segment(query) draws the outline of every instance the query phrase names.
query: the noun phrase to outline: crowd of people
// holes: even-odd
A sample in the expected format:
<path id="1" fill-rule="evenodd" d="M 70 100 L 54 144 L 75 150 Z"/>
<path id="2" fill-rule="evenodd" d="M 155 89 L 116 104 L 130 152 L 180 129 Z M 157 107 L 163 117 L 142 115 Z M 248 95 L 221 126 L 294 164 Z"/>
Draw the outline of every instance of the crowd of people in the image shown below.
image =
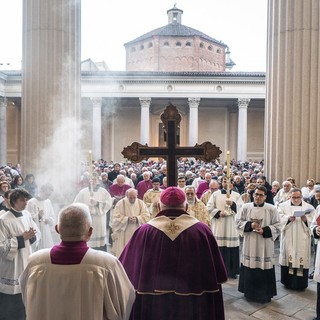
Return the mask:
<path id="1" fill-rule="evenodd" d="M 23 178 L 19 166 L 6 165 L 0 169 L 0 306 L 12 320 L 12 306 L 21 306 L 13 309 L 24 312 L 23 302 L 36 315 L 26 300 L 27 291 L 22 301 L 19 278 L 27 266 L 28 257 L 35 251 L 46 249 L 50 257 L 51 248 L 59 247 L 62 251 L 69 246 L 68 241 L 80 241 L 77 230 L 72 230 L 78 235 L 73 239 L 65 240 L 60 228 L 55 230 L 60 234 L 62 243 L 54 243 L 53 233 L 55 226 L 64 221 L 60 216 L 75 211 L 87 228 L 81 234 L 85 239 L 79 264 L 89 248 L 113 256 L 125 267 L 119 271 L 122 281 L 127 282 L 122 273 L 126 273 L 136 292 L 134 304 L 130 291 L 130 284 L 126 285 L 125 301 L 134 306 L 131 313 L 118 306 L 116 311 L 124 318 L 131 314 L 131 319 L 179 319 L 194 319 L 195 310 L 206 310 L 196 319 L 224 319 L 221 284 L 229 278 L 239 279 L 238 290 L 250 301 L 267 304 L 277 294 L 275 264 L 279 264 L 281 268 L 281 284 L 292 290 L 304 290 L 308 285 L 308 277 L 319 281 L 320 254 L 316 255 L 318 239 L 320 235 L 320 183 L 310 178 L 300 187 L 296 185 L 294 177 L 289 177 L 283 181 L 268 182 L 264 174 L 263 162 L 250 161 L 246 162 L 231 161 L 230 168 L 216 160 L 210 163 L 188 159 L 179 159 L 178 165 L 177 187 L 167 187 L 167 169 L 165 161 L 153 161 L 109 163 L 101 159 L 83 165 L 71 210 L 64 208 L 57 219 L 50 198 L 55 188 L 49 183 L 41 181 L 38 188 L 34 174 L 28 174 Z M 187 257 L 193 249 L 187 239 L 190 234 L 196 239 L 195 248 L 199 248 L 197 264 L 188 269 Z M 202 272 L 202 268 L 215 270 L 212 280 L 196 277 L 189 283 L 179 272 L 185 275 Z M 207 249 L 215 252 L 215 261 L 207 261 L 204 253 Z M 277 240 L 280 246 L 279 261 L 274 261 L 274 247 Z M 318 285 L 317 315 L 316 320 L 320 320 L 320 285 Z M 166 306 L 173 303 L 180 306 L 173 314 Z M 208 297 L 199 298 L 200 292 L 209 293 L 210 304 L 206 304 Z M 27 283 L 30 276 L 30 270 L 23 277 L 23 283 Z M 210 249 L 199 244 L 203 241 L 210 241 Z M 20 223 L 16 223 L 17 217 L 24 219 L 23 230 Z M 171 282 L 173 276 L 186 286 L 180 286 L 179 281 Z M 147 310 L 147 305 L 155 305 L 155 309 Z M 63 252 L 58 264 L 71 264 L 63 263 Z M 185 251 L 177 253 L 183 245 Z M 182 299 L 192 291 L 191 297 Z M 315 250 L 312 262 L 311 250 Z M 173 261 L 169 267 L 164 264 Z M 9 300 L 14 296 L 17 300 Z"/>

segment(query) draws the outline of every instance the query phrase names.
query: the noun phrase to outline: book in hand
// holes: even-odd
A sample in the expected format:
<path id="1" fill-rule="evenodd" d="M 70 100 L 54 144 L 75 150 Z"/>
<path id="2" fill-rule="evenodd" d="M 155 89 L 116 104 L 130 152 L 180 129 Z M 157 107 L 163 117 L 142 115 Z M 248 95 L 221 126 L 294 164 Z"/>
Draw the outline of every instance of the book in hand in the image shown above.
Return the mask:
<path id="1" fill-rule="evenodd" d="M 316 220 L 317 225 L 320 226 L 320 215 L 319 215 Z"/>
<path id="2" fill-rule="evenodd" d="M 311 214 L 309 213 L 313 210 L 309 209 L 304 210 L 306 211 L 300 210 L 302 211 L 295 211 L 294 214 L 295 217 L 300 217 L 304 215 Z"/>
<path id="3" fill-rule="evenodd" d="M 305 211 L 294 211 L 294 217 L 300 217 L 305 215 Z"/>

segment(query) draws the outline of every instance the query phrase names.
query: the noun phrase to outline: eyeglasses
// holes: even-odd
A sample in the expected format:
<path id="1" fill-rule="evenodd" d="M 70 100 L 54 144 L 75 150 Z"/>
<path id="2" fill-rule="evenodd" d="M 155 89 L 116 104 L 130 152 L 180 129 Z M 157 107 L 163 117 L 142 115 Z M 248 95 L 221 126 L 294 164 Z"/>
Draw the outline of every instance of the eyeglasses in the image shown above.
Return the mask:
<path id="1" fill-rule="evenodd" d="M 194 195 L 194 193 L 186 193 L 186 195 Z"/>
<path id="2" fill-rule="evenodd" d="M 266 195 L 264 194 L 259 194 L 261 193 L 257 194 L 259 193 L 254 193 L 254 196 L 258 197 L 262 197 Z"/>

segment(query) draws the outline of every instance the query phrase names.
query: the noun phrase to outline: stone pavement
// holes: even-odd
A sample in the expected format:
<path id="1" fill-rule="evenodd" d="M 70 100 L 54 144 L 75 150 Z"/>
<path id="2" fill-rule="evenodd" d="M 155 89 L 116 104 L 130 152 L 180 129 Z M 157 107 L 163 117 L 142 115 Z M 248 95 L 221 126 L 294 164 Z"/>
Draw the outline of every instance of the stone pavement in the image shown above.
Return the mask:
<path id="1" fill-rule="evenodd" d="M 278 263 L 279 249 L 279 244 L 276 243 L 275 255 L 276 267 L 277 291 L 277 295 L 272 299 L 270 303 L 262 304 L 247 301 L 244 297 L 243 294 L 238 291 L 238 279 L 228 279 L 228 282 L 222 285 L 224 298 L 226 320 L 268 320 L 287 320 L 291 319 L 302 320 L 312 320 L 316 315 L 315 311 L 316 305 L 316 292 L 317 284 L 314 280 L 309 280 L 308 288 L 301 292 L 286 289 L 280 282 L 280 268 Z"/>

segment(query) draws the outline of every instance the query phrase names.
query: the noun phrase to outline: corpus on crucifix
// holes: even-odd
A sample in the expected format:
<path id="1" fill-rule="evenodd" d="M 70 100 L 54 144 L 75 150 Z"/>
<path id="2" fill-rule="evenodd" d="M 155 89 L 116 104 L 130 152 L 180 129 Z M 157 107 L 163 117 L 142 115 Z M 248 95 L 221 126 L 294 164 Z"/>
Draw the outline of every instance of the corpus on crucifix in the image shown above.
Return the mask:
<path id="1" fill-rule="evenodd" d="M 164 147 L 149 147 L 147 144 L 143 145 L 137 142 L 133 142 L 130 146 L 125 147 L 122 152 L 124 157 L 133 162 L 138 162 L 153 157 L 165 158 L 167 163 L 167 170 L 168 186 L 176 186 L 177 182 L 177 159 L 183 157 L 191 157 L 208 162 L 218 158 L 222 152 L 219 147 L 207 141 L 201 144 L 197 144 L 193 147 L 189 146 L 181 147 L 179 145 L 179 136 L 181 117 L 176 107 L 170 104 L 161 115 L 161 120 L 164 127 L 166 146 Z"/>

